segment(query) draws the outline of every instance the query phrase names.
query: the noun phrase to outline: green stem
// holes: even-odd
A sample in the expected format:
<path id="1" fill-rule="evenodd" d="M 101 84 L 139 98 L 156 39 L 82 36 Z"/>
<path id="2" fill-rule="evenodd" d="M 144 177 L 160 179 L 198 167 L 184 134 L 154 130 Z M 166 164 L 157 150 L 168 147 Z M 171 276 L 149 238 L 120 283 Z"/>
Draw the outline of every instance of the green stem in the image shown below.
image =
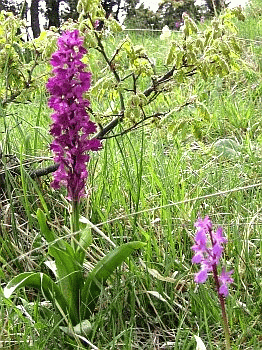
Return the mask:
<path id="1" fill-rule="evenodd" d="M 215 17 L 218 17 L 216 6 L 214 0 L 212 0 L 212 3 L 214 11 Z"/>
<path id="2" fill-rule="evenodd" d="M 78 201 L 72 201 L 72 208 L 70 222 L 71 220 L 71 233 L 72 231 L 71 244 L 75 251 L 77 247 L 77 242 L 79 242 L 79 226 L 80 210 L 80 206 Z"/>

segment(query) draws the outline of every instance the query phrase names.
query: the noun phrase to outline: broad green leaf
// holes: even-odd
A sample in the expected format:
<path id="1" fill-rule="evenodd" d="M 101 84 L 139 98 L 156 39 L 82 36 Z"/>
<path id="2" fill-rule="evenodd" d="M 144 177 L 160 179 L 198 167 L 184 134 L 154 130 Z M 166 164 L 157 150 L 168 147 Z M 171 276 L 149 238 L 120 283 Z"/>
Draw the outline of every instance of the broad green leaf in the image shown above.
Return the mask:
<path id="1" fill-rule="evenodd" d="M 170 131 L 174 134 L 172 135 L 176 135 L 177 134 L 179 130 L 181 130 L 186 126 L 188 125 L 188 121 L 186 120 L 181 120 L 180 122 L 175 124 L 174 122 L 170 127 Z"/>
<path id="2" fill-rule="evenodd" d="M 86 16 L 87 14 L 92 18 L 97 16 L 95 15 L 99 15 L 102 11 L 101 7 L 100 2 L 99 0 L 91 0 L 93 1 L 87 0 L 79 0 L 77 5 L 77 9 L 78 13 L 81 13 Z"/>
<path id="3" fill-rule="evenodd" d="M 210 122 L 211 118 L 210 113 L 207 108 L 203 103 L 199 102 L 197 102 L 197 109 L 200 116 L 207 121 Z"/>
<path id="4" fill-rule="evenodd" d="M 175 56 L 175 54 L 176 46 L 174 42 L 171 42 L 171 44 L 166 60 L 166 64 L 169 65 L 173 63 Z"/>
<path id="5" fill-rule="evenodd" d="M 204 48 L 204 42 L 202 38 L 197 38 L 195 42 L 196 47 L 200 49 L 202 52 Z"/>
<path id="6" fill-rule="evenodd" d="M 86 31 L 85 31 L 86 25 L 85 21 L 82 21 L 82 23 L 80 23 L 80 30 L 84 30 L 82 31 L 85 32 L 84 39 L 84 42 L 86 46 L 91 47 L 96 47 L 97 45 L 97 43 L 94 32 L 92 30 Z"/>
<path id="7" fill-rule="evenodd" d="M 238 142 L 232 139 L 228 139 L 226 138 L 224 139 L 219 139 L 214 145 L 216 149 L 218 154 L 227 158 L 232 158 L 236 157 L 240 155 L 241 147 Z"/>
<path id="8" fill-rule="evenodd" d="M 132 110 L 132 112 L 134 116 L 134 121 L 135 121 L 139 120 L 140 114 L 140 108 L 138 107 L 134 107 Z"/>
<path id="9" fill-rule="evenodd" d="M 62 310 L 66 316 L 68 312 L 68 305 L 63 295 L 62 294 L 60 289 L 54 281 L 50 277 L 45 274 L 38 272 L 26 272 L 20 274 L 11 280 L 4 289 L 4 296 L 9 299 L 13 293 L 18 289 L 25 287 L 30 287 L 35 288 L 41 291 L 46 299 L 55 304 L 58 308 Z"/>
<path id="10" fill-rule="evenodd" d="M 61 250 L 58 246 L 50 246 L 49 249 L 50 254 L 54 257 L 57 271 L 57 280 L 65 299 L 66 299 L 69 306 L 69 313 L 72 323 L 79 322 L 79 309 L 80 299 L 79 301 L 80 294 L 80 290 L 83 285 L 83 278 L 82 267 L 76 259 L 74 252 L 71 246 L 65 242 L 66 244 L 66 251 Z"/>
<path id="11" fill-rule="evenodd" d="M 110 16 L 109 19 L 105 20 L 105 24 L 107 28 L 114 33 L 118 33 L 123 31 L 122 27 L 119 22 L 117 22 L 114 18 Z"/>
<path id="12" fill-rule="evenodd" d="M 192 126 L 194 136 L 199 140 L 202 140 L 202 130 L 200 126 L 199 127 L 199 122 L 197 121 L 193 121 Z"/>
<path id="13" fill-rule="evenodd" d="M 186 76 L 183 69 L 180 69 L 174 73 L 174 77 L 176 81 L 176 82 L 181 83 L 183 83 L 185 81 L 186 77 Z"/>
<path id="14" fill-rule="evenodd" d="M 108 254 L 102 259 L 98 262 L 94 269 L 89 273 L 85 282 L 82 292 L 81 303 L 82 301 L 81 309 L 82 319 L 88 319 L 90 315 L 94 310 L 97 300 L 101 292 L 101 288 L 106 281 L 108 277 L 110 277 L 116 268 L 121 265 L 124 260 L 128 257 L 137 249 L 144 247 L 146 243 L 137 241 L 124 244 L 118 247 Z"/>
<path id="15" fill-rule="evenodd" d="M 92 238 L 91 227 L 88 227 L 88 226 L 80 231 L 80 238 L 78 246 L 76 250 L 77 259 L 80 264 L 81 265 L 82 265 L 84 261 L 85 253 L 86 249 L 90 246 L 92 242 Z"/>
<path id="16" fill-rule="evenodd" d="M 58 238 L 48 226 L 46 222 L 46 217 L 44 213 L 38 208 L 37 215 L 38 220 L 40 226 L 41 232 L 49 243 L 49 254 L 54 257 L 57 274 L 57 280 L 65 299 L 66 299 L 69 306 L 69 314 L 72 322 L 74 323 L 79 321 L 78 316 L 80 290 L 83 285 L 83 277 L 81 264 L 78 260 L 73 249 L 70 244 L 63 240 Z M 81 260 L 84 257 L 80 256 Z"/>
<path id="17" fill-rule="evenodd" d="M 176 65 L 176 69 L 182 68 L 181 67 L 183 63 L 184 51 L 182 49 L 178 48 L 177 47 L 176 54 L 176 59 L 175 63 Z"/>
<path id="18" fill-rule="evenodd" d="M 130 39 L 127 37 L 126 37 L 125 41 L 122 46 L 122 47 L 127 53 L 131 53 L 132 50 L 133 52 L 133 47 L 132 47 Z"/>
<path id="19" fill-rule="evenodd" d="M 70 336 L 74 336 L 74 333 L 78 335 L 87 336 L 90 332 L 92 330 L 92 326 L 89 320 L 84 320 L 72 328 L 68 327 L 65 327 L 61 326 L 60 329 L 64 331 L 64 332 Z"/>
<path id="20" fill-rule="evenodd" d="M 140 102 L 140 105 L 143 106 L 147 104 L 148 103 L 148 99 L 147 98 L 142 92 L 138 92 L 137 94 L 139 98 Z"/>
<path id="21" fill-rule="evenodd" d="M 230 40 L 230 45 L 232 49 L 231 51 L 236 51 L 234 52 L 238 54 L 242 52 L 242 49 L 237 41 L 235 37 L 231 37 Z"/>
<path id="22" fill-rule="evenodd" d="M 187 61 L 189 65 L 193 65 L 196 64 L 196 56 L 194 52 L 192 51 L 188 51 L 187 54 Z"/>

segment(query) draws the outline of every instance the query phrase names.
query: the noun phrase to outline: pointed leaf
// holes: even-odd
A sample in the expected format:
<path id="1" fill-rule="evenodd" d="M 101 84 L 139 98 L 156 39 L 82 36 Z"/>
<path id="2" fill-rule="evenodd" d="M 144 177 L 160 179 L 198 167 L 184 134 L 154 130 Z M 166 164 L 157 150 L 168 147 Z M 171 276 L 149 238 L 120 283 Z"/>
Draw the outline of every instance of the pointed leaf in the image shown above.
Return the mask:
<path id="1" fill-rule="evenodd" d="M 64 331 L 64 332 L 70 336 L 74 336 L 74 333 L 80 335 L 85 336 L 89 334 L 92 329 L 92 326 L 89 320 L 84 320 L 80 322 L 80 323 L 73 327 L 74 328 L 60 326 L 60 329 Z"/>
<path id="2" fill-rule="evenodd" d="M 80 238 L 78 246 L 76 250 L 76 255 L 78 256 L 78 260 L 81 265 L 83 264 L 85 255 L 86 253 L 85 254 L 86 249 L 90 246 L 92 242 L 92 238 L 91 227 L 86 226 L 80 233 Z"/>
<path id="3" fill-rule="evenodd" d="M 49 249 L 50 254 L 55 258 L 55 263 L 57 275 L 57 280 L 62 292 L 65 299 L 66 299 L 69 306 L 69 313 L 71 320 L 74 325 L 79 322 L 79 303 L 80 291 L 83 285 L 83 278 L 82 267 L 78 262 L 76 258 L 73 249 L 66 241 L 65 244 L 66 251 L 62 250 L 56 246 L 50 246 Z"/>
<path id="4" fill-rule="evenodd" d="M 65 315 L 68 313 L 68 307 L 67 303 L 62 294 L 60 289 L 50 277 L 45 274 L 38 272 L 26 272 L 20 274 L 11 280 L 4 289 L 4 296 L 9 299 L 13 293 L 18 289 L 25 287 L 30 287 L 35 288 L 41 291 L 45 297 L 47 299 L 61 308 Z"/>
<path id="5" fill-rule="evenodd" d="M 93 311 L 95 307 L 98 298 L 101 292 L 101 288 L 106 281 L 108 277 L 110 277 L 116 268 L 121 265 L 124 260 L 134 252 L 134 250 L 144 247 L 147 244 L 136 240 L 135 242 L 126 243 L 119 247 L 118 247 L 104 257 L 104 258 L 99 261 L 95 267 L 88 275 L 83 288 L 81 301 L 82 303 L 81 307 L 82 319 L 88 319 L 90 315 Z"/>
<path id="6" fill-rule="evenodd" d="M 82 267 L 78 260 L 76 255 L 71 245 L 62 239 L 59 239 L 55 234 L 48 226 L 46 222 L 46 216 L 39 208 L 37 212 L 37 216 L 39 223 L 41 232 L 49 243 L 49 254 L 54 257 L 55 261 L 55 265 L 57 274 L 57 280 L 65 299 L 69 306 L 68 310 L 72 323 L 75 324 L 79 322 L 79 302 L 80 290 L 83 285 L 83 280 Z"/>
<path id="7" fill-rule="evenodd" d="M 40 229 L 41 233 L 45 238 L 47 242 L 52 242 L 56 239 L 56 235 L 54 233 L 48 226 L 46 220 L 46 216 L 43 211 L 39 208 L 38 208 L 37 212 L 36 216 L 37 215 L 38 222 L 40 226 Z"/>

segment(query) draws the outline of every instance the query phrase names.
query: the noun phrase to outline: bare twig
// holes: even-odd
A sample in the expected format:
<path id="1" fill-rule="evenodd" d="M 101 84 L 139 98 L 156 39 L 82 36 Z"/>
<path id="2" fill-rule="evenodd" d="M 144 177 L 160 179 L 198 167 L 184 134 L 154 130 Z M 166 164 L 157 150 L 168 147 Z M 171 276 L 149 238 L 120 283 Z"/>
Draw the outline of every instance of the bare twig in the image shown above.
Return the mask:
<path id="1" fill-rule="evenodd" d="M 146 120 L 155 118 L 160 119 L 160 117 L 165 115 L 167 113 L 155 113 L 154 115 L 148 116 L 147 116 L 144 118 L 135 123 L 130 127 L 126 129 L 119 133 L 104 137 L 104 139 L 108 139 L 113 138 L 119 136 L 123 136 L 125 134 L 138 128 L 138 126 L 139 126 L 146 121 Z"/>

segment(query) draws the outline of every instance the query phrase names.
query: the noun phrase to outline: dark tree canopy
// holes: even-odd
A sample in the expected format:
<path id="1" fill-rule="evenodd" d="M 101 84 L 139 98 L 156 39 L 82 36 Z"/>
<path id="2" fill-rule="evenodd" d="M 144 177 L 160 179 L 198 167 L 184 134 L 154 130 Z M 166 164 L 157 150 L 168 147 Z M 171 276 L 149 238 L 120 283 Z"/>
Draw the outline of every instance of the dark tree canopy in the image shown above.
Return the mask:
<path id="1" fill-rule="evenodd" d="M 143 3 L 139 4 L 141 0 L 101 0 L 102 7 L 104 8 L 107 18 L 111 15 L 117 20 L 119 20 L 119 14 L 124 13 L 126 17 L 124 23 L 127 27 L 144 29 L 147 28 L 162 29 L 166 24 L 171 29 L 178 29 L 182 21 L 182 13 L 187 12 L 193 19 L 200 19 L 201 14 L 198 7 L 195 4 L 195 0 L 161 0 L 158 9 L 156 13 L 145 7 Z M 58 28 L 63 21 L 70 19 L 77 20 L 79 15 L 77 11 L 77 6 L 78 0 L 45 0 L 46 9 L 45 16 L 47 20 L 47 28 L 53 26 Z M 40 35 L 39 14 L 39 8 L 40 0 L 31 0 L 31 7 L 29 8 L 29 0 L 23 0 L 19 2 L 16 0 L 0 0 L 0 11 L 3 10 L 14 13 L 22 18 L 26 18 L 29 9 L 30 9 L 31 23 L 34 39 Z M 205 0 L 206 9 L 205 14 L 212 16 L 220 12 L 226 5 L 224 0 Z"/>
<path id="2" fill-rule="evenodd" d="M 15 1 L 11 0 L 0 0 L 0 11 L 5 10 L 3 11 L 11 12 L 15 15 L 18 15 L 19 13 L 19 7 L 16 3 Z"/>
<path id="3" fill-rule="evenodd" d="M 65 10 L 61 11 L 61 19 L 66 20 L 70 19 L 77 20 L 78 18 L 77 6 L 78 0 L 67 0 L 63 1 L 67 4 L 67 8 Z"/>
<path id="4" fill-rule="evenodd" d="M 186 0 L 182 1 L 174 0 L 165 0 L 160 3 L 158 9 L 156 13 L 146 8 L 143 3 L 137 8 L 136 6 L 137 0 L 132 0 L 125 5 L 126 12 L 127 14 L 124 23 L 127 27 L 132 28 L 145 28 L 162 29 L 166 25 L 171 29 L 179 29 L 182 23 L 182 16 L 183 12 L 189 13 L 190 17 L 196 19 L 200 19 L 201 15 L 198 9 L 195 5 L 195 0 Z"/>
<path id="5" fill-rule="evenodd" d="M 216 13 L 218 14 L 227 6 L 224 0 L 205 0 L 205 3 L 208 11 L 213 17 Z"/>
<path id="6" fill-rule="evenodd" d="M 187 0 L 181 1 L 175 0 L 165 0 L 160 4 L 158 9 L 157 12 L 160 18 L 161 27 L 165 26 L 166 25 L 171 29 L 179 29 L 180 25 L 182 22 L 182 16 L 183 12 L 185 12 L 189 14 L 191 18 L 197 19 L 199 16 L 198 11 L 195 5 L 195 0 Z"/>
<path id="7" fill-rule="evenodd" d="M 155 13 L 149 9 L 144 7 L 144 4 L 141 4 L 135 11 L 135 15 L 127 15 L 124 22 L 125 26 L 129 28 L 151 29 L 161 29 L 162 27 L 159 15 L 158 13 Z"/>
<path id="8" fill-rule="evenodd" d="M 116 1 L 112 0 L 102 0 L 101 2 L 102 6 L 104 9 L 106 13 L 106 16 L 104 17 L 108 18 L 113 11 L 113 8 L 116 3 Z"/>
<path id="9" fill-rule="evenodd" d="M 131 18 L 136 16 L 136 8 L 140 1 L 141 0 L 125 0 L 124 3 L 123 9 L 125 13 L 127 18 Z"/>

